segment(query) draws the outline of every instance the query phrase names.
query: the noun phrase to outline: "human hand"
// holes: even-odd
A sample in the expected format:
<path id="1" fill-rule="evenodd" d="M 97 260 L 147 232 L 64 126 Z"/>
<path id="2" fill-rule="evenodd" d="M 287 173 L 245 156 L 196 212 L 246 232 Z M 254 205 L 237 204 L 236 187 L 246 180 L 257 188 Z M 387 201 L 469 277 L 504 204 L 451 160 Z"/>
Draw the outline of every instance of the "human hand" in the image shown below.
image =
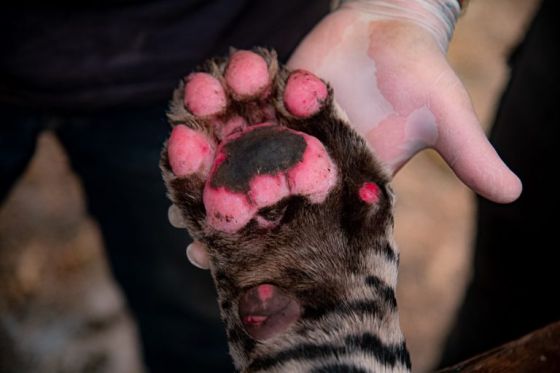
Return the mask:
<path id="1" fill-rule="evenodd" d="M 346 2 L 322 21 L 302 42 L 289 62 L 289 67 L 308 69 L 333 85 L 336 100 L 347 114 L 350 122 L 358 132 L 367 138 L 377 156 L 393 175 L 412 157 L 421 150 L 430 147 L 438 151 L 462 181 L 476 192 L 495 202 L 506 203 L 514 201 L 521 192 L 521 182 L 504 164 L 486 138 L 481 128 L 466 90 L 446 60 L 445 53 L 459 10 L 457 0 L 359 0 Z"/>

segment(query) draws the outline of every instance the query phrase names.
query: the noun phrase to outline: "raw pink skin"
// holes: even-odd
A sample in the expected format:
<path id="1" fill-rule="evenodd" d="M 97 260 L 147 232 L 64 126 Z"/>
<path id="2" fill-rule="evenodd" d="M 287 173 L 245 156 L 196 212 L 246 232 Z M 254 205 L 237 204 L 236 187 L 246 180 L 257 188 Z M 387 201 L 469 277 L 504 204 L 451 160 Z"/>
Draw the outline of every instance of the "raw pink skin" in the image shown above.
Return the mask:
<path id="1" fill-rule="evenodd" d="M 211 168 L 214 156 L 214 143 L 202 133 L 191 129 L 183 125 L 178 125 L 173 128 L 169 141 L 168 154 L 171 167 L 174 174 L 179 177 L 184 177 L 196 173 L 206 176 Z"/>
<path id="2" fill-rule="evenodd" d="M 521 191 L 521 182 L 504 164 L 486 139 L 474 112 L 468 95 L 459 79 L 447 63 L 438 43 L 428 31 L 412 22 L 379 19 L 373 15 L 354 8 L 359 2 L 348 2 L 340 9 L 330 14 L 306 37 L 294 54 L 289 64 L 293 68 L 301 68 L 315 73 L 333 86 L 336 100 L 346 112 L 352 124 L 358 132 L 365 136 L 390 173 L 395 173 L 417 152 L 427 147 L 433 147 L 439 152 L 463 182 L 480 194 L 496 202 L 507 203 L 516 199 Z"/>
<path id="3" fill-rule="evenodd" d="M 318 78 L 312 74 L 304 70 L 298 70 L 291 73 L 287 81 L 283 99 L 285 105 L 289 112 L 295 116 L 305 118 L 316 114 L 320 109 L 328 94 L 327 86 Z"/>
<path id="4" fill-rule="evenodd" d="M 370 182 L 365 182 L 360 188 L 358 192 L 359 194 L 360 199 L 368 204 L 374 204 L 378 202 L 379 200 L 380 190 L 376 183 Z"/>
<path id="5" fill-rule="evenodd" d="M 185 86 L 184 103 L 191 113 L 197 116 L 204 117 L 215 115 L 222 112 L 225 108 L 227 104 L 225 92 L 220 82 L 214 77 L 207 73 L 194 73 L 189 75 Z"/>
<path id="6" fill-rule="evenodd" d="M 255 53 L 250 51 L 236 51 L 230 58 L 225 74 L 226 82 L 235 94 L 241 97 L 252 97 L 265 92 L 270 83 L 270 78 L 266 61 L 262 57 Z"/>

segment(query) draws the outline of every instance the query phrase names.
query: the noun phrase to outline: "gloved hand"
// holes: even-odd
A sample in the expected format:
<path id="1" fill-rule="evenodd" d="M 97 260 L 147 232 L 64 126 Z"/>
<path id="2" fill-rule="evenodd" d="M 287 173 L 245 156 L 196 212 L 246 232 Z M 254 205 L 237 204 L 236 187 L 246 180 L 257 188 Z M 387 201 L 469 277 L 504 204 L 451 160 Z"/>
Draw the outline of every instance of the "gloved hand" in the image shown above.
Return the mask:
<path id="1" fill-rule="evenodd" d="M 438 151 L 462 181 L 474 191 L 495 202 L 508 203 L 516 199 L 521 191 L 521 182 L 506 166 L 486 139 L 475 114 L 469 97 L 461 82 L 446 61 L 445 52 L 460 10 L 458 0 L 357 0 L 343 2 L 342 6 L 327 17 L 304 39 L 289 62 L 290 67 L 308 69 L 333 85 L 336 100 L 348 115 L 350 122 L 360 134 L 366 137 L 377 155 L 385 164 L 391 173 L 397 172 L 411 157 L 424 148 L 431 147 Z"/>

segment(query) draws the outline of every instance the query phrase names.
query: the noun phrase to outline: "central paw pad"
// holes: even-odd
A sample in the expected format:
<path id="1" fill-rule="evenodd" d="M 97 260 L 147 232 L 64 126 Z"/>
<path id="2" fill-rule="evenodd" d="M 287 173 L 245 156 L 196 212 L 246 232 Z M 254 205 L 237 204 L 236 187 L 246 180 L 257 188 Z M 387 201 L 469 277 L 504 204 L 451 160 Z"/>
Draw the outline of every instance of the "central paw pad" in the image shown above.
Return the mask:
<path id="1" fill-rule="evenodd" d="M 258 214 L 259 210 L 275 204 L 291 195 L 301 195 L 316 203 L 322 202 L 336 181 L 335 167 L 322 144 L 315 138 L 306 134 L 275 125 L 263 125 L 250 128 L 232 141 L 224 143 L 218 150 L 214 166 L 204 190 L 204 200 L 209 224 L 216 229 L 227 232 L 234 232 L 245 226 L 257 214 L 257 221 L 261 227 L 270 227 L 276 223 Z"/>

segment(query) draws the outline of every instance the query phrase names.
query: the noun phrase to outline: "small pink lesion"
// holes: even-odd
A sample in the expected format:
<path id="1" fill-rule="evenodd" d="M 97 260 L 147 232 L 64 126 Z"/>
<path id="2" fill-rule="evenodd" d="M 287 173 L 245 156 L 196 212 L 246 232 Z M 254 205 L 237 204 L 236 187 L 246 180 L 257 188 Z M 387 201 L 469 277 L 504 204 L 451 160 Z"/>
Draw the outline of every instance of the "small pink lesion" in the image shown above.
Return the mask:
<path id="1" fill-rule="evenodd" d="M 228 85 L 235 94 L 241 97 L 252 97 L 258 95 L 265 97 L 268 92 L 270 92 L 269 88 L 271 79 L 268 69 L 268 65 L 264 58 L 256 53 L 251 51 L 240 50 L 236 52 L 230 57 L 228 65 L 225 72 L 225 79 Z"/>
<path id="2" fill-rule="evenodd" d="M 359 196 L 361 200 L 368 204 L 374 204 L 378 202 L 380 198 L 380 188 L 376 183 L 372 182 L 364 182 L 360 188 L 358 192 Z"/>

